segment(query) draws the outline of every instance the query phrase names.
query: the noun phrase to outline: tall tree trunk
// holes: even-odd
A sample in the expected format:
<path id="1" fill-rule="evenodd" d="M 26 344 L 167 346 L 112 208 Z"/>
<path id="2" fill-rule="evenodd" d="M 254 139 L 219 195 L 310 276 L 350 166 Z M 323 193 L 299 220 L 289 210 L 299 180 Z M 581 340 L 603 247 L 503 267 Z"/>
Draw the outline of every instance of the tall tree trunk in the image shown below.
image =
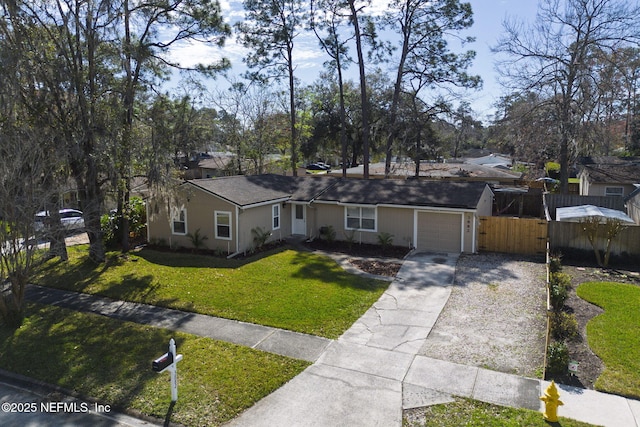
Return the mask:
<path id="1" fill-rule="evenodd" d="M 288 65 L 289 88 L 290 114 L 291 149 L 291 158 L 292 172 L 293 176 L 297 176 L 297 138 L 296 119 L 295 96 L 295 82 L 293 65 L 292 60 L 292 50 L 293 48 L 290 44 L 287 51 L 289 60 Z"/>
<path id="2" fill-rule="evenodd" d="M 338 53 L 336 60 L 336 65 L 338 76 L 339 96 L 341 129 L 340 130 L 341 151 L 342 165 L 342 177 L 346 179 L 347 175 L 346 171 L 348 166 L 347 151 L 346 119 L 346 112 L 344 94 L 344 87 L 340 57 Z"/>
<path id="3" fill-rule="evenodd" d="M 363 160 L 363 179 L 369 179 L 369 140 L 370 136 L 369 113 L 369 104 L 366 83 L 366 77 L 361 33 L 358 20 L 357 11 L 355 8 L 355 0 L 349 0 L 349 4 L 351 11 L 355 35 L 359 69 L 362 118 L 362 138 Z"/>
<path id="4" fill-rule="evenodd" d="M 389 113 L 389 133 L 387 138 L 386 147 L 385 172 L 385 178 L 389 178 L 391 171 L 391 163 L 393 143 L 396 137 L 397 129 L 396 130 L 397 111 L 399 103 L 402 85 L 402 79 L 404 72 L 404 67 L 409 51 L 409 42 L 410 34 L 406 28 L 405 28 L 403 32 L 404 33 L 401 53 L 394 86 L 394 90 L 392 98 L 392 102 Z"/>

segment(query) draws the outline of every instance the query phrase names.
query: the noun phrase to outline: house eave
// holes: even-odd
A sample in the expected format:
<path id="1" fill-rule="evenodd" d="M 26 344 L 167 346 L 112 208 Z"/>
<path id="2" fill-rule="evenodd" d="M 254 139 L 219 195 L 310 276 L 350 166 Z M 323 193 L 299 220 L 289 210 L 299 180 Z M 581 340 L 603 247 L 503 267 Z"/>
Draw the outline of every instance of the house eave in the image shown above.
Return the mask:
<path id="1" fill-rule="evenodd" d="M 249 209 L 263 206 L 276 204 L 286 202 L 287 202 L 292 198 L 289 196 L 285 196 L 287 197 L 283 197 L 275 199 L 267 200 L 250 204 L 244 205 L 240 205 L 238 206 L 242 209 Z"/>
<path id="2" fill-rule="evenodd" d="M 242 208 L 243 207 L 239 204 L 233 201 L 223 197 L 202 187 L 197 185 L 190 181 L 186 181 L 180 185 L 185 185 L 185 184 L 189 185 L 194 188 L 219 199 L 231 204 L 236 207 Z"/>

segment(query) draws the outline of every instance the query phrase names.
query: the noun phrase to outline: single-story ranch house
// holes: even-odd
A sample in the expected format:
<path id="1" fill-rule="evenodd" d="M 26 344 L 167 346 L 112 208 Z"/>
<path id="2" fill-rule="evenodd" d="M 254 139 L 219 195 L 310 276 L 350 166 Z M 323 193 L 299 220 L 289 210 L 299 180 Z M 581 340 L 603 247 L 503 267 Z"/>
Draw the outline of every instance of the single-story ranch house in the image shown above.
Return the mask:
<path id="1" fill-rule="evenodd" d="M 148 201 L 148 241 L 178 247 L 193 247 L 193 235 L 205 236 L 203 247 L 233 255 L 248 251 L 254 246 L 252 230 L 260 229 L 271 233 L 270 240 L 284 239 L 293 236 L 318 238 L 321 229 L 333 228 L 336 240 L 351 240 L 364 243 L 378 243 L 378 237 L 382 232 L 393 235 L 393 245 L 413 247 L 419 250 L 457 253 L 477 251 L 478 216 L 491 216 L 493 199 L 493 193 L 487 184 L 476 182 L 461 183 L 414 180 L 346 179 L 323 176 L 294 177 L 269 174 L 252 176 L 238 176 L 189 180 L 180 185 L 180 196 L 171 201 L 154 199 Z"/>

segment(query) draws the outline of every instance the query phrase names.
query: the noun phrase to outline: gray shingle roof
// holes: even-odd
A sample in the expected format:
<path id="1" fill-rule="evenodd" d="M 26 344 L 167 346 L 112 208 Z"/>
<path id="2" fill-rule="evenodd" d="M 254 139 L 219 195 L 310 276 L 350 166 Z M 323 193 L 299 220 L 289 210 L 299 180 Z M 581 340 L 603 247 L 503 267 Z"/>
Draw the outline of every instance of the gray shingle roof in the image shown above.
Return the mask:
<path id="1" fill-rule="evenodd" d="M 389 205 L 403 205 L 433 207 L 462 208 L 475 209 L 487 184 L 478 182 L 439 182 L 419 180 L 387 180 L 375 179 L 371 180 L 357 179 L 341 180 L 334 186 L 319 196 L 317 200 L 328 201 L 333 201 L 352 204 Z"/>
<path id="2" fill-rule="evenodd" d="M 328 177 L 297 177 L 266 174 L 264 175 L 221 177 L 217 178 L 189 180 L 189 183 L 239 206 L 244 206 L 283 199 L 288 199 L 296 201 L 310 201 L 335 180 Z"/>
<path id="3" fill-rule="evenodd" d="M 314 200 L 352 204 L 421 206 L 471 209 L 475 209 L 487 184 L 478 182 L 438 182 L 418 180 L 342 179 L 312 176 L 298 177 L 275 175 L 258 175 L 256 176 L 239 176 L 190 180 L 189 183 L 205 191 L 218 196 L 241 207 L 261 203 L 283 199 L 308 202 Z"/>
<path id="4" fill-rule="evenodd" d="M 632 184 L 640 183 L 640 162 L 630 162 L 622 164 L 609 164 L 587 165 L 584 166 L 583 173 L 587 173 L 592 182 L 603 183 L 609 183 Z"/>

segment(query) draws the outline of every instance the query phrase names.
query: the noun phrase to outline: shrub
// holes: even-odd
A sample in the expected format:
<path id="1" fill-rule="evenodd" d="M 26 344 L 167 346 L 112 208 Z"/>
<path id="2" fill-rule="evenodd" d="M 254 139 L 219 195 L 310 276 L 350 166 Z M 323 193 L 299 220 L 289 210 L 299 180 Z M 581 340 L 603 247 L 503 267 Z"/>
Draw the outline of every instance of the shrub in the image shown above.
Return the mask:
<path id="1" fill-rule="evenodd" d="M 200 233 L 200 229 L 197 229 L 194 234 L 190 233 L 186 235 L 190 240 L 194 248 L 197 250 L 203 247 L 204 247 L 204 242 L 209 238 L 205 235 L 201 235 Z"/>
<path id="2" fill-rule="evenodd" d="M 104 242 L 107 247 L 114 247 L 121 243 L 121 233 L 120 229 L 121 223 L 121 213 L 109 213 L 101 216 L 100 221 Z M 146 210 L 144 201 L 139 197 L 132 197 L 129 202 L 128 214 L 129 224 L 129 231 L 136 237 L 140 237 L 143 233 L 146 223 Z"/>
<path id="3" fill-rule="evenodd" d="M 547 353 L 547 373 L 554 375 L 562 375 L 567 372 L 569 360 L 569 353 L 565 342 L 561 341 L 553 342 L 548 346 Z"/>
<path id="4" fill-rule="evenodd" d="M 550 293 L 550 301 L 551 305 L 554 310 L 558 311 L 562 309 L 566 300 L 568 296 L 568 292 L 567 288 L 558 284 L 550 283 L 549 291 Z"/>
<path id="5" fill-rule="evenodd" d="M 554 339 L 559 340 L 575 340 L 579 334 L 577 321 L 575 315 L 563 312 L 557 312 L 552 314 L 550 320 L 551 334 Z"/>
<path id="6" fill-rule="evenodd" d="M 393 235 L 387 232 L 382 232 L 377 235 L 378 242 L 382 247 L 383 249 L 387 248 L 391 246 L 393 242 Z"/>
<path id="7" fill-rule="evenodd" d="M 105 245 L 109 248 L 116 246 L 119 240 L 118 230 L 118 226 L 117 221 L 108 214 L 103 214 L 100 218 L 101 229 L 103 233 L 103 241 Z"/>
<path id="8" fill-rule="evenodd" d="M 562 269 L 561 260 L 562 256 L 561 254 L 557 254 L 555 255 L 551 255 L 550 257 L 550 261 L 549 268 L 551 273 L 557 273 L 561 271 Z"/>
<path id="9" fill-rule="evenodd" d="M 570 284 L 570 275 L 563 273 L 552 273 L 550 276 L 549 290 L 550 294 L 550 302 L 554 310 L 559 311 L 561 310 L 568 296 L 568 291 Z"/>
<path id="10" fill-rule="evenodd" d="M 356 242 L 355 234 L 355 230 L 352 230 L 348 233 L 344 232 L 345 240 L 346 242 L 349 250 L 351 250 L 353 246 Z"/>
<path id="11" fill-rule="evenodd" d="M 264 245 L 271 235 L 271 231 L 265 230 L 260 227 L 256 227 L 251 230 L 253 237 L 254 248 L 259 249 Z"/>
<path id="12" fill-rule="evenodd" d="M 552 283 L 556 283 L 561 285 L 567 288 L 570 288 L 571 282 L 571 276 L 566 273 L 558 272 L 556 272 L 551 274 L 550 280 Z"/>
<path id="13" fill-rule="evenodd" d="M 335 241 L 336 237 L 336 233 L 334 227 L 331 225 L 327 225 L 329 226 L 324 226 L 320 228 L 320 234 L 321 238 L 324 238 L 327 242 L 332 243 Z"/>

